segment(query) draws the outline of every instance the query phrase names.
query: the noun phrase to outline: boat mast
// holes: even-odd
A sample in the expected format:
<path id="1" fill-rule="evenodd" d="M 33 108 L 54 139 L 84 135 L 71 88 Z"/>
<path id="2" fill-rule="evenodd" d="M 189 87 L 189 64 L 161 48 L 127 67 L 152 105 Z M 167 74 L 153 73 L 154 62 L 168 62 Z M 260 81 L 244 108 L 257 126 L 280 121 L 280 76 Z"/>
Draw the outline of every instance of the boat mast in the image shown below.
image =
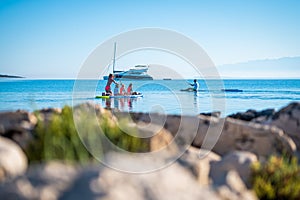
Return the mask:
<path id="1" fill-rule="evenodd" d="M 114 44 L 114 51 L 113 64 L 113 73 L 115 73 L 115 64 L 116 50 L 116 41 Z"/>

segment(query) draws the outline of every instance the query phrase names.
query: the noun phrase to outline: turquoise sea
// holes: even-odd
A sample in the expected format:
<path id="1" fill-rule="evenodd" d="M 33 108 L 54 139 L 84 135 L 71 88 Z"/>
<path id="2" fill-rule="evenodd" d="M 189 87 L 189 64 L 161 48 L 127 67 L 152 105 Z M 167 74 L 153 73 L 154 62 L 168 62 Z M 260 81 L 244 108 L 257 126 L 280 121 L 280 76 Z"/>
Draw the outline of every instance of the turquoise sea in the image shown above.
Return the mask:
<path id="1" fill-rule="evenodd" d="M 199 81 L 201 89 L 198 93 L 179 91 L 190 86 L 186 80 L 164 80 L 142 81 L 132 81 L 134 90 L 143 93 L 144 97 L 133 99 L 113 99 L 109 100 L 95 99 L 95 95 L 101 95 L 107 81 L 101 80 L 39 80 L 17 79 L 0 79 L 0 111 L 17 110 L 19 109 L 31 111 L 38 109 L 52 107 L 62 107 L 65 105 L 74 105 L 87 101 L 96 103 L 104 107 L 117 108 L 122 111 L 149 112 L 156 112 L 168 114 L 178 114 L 195 115 L 204 112 L 221 111 L 223 116 L 233 113 L 250 109 L 260 110 L 270 108 L 278 109 L 286 105 L 291 102 L 300 101 L 300 80 L 229 80 L 217 81 L 215 80 Z M 222 87 L 224 89 L 238 89 L 243 92 L 221 92 Z M 122 81 L 127 86 L 130 82 Z"/>

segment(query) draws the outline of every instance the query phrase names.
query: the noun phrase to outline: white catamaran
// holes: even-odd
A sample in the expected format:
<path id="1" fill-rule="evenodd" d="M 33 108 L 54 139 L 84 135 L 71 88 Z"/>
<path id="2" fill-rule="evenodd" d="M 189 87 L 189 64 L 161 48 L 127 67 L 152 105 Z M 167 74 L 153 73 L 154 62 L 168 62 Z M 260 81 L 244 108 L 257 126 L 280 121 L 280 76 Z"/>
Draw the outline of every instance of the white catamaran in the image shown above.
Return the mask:
<path id="1" fill-rule="evenodd" d="M 114 43 L 114 53 L 113 62 L 112 66 L 113 70 L 112 72 L 114 75 L 115 80 L 122 79 L 133 80 L 131 79 L 138 80 L 153 80 L 153 78 L 149 75 L 147 73 L 149 66 L 145 65 L 137 65 L 133 68 L 128 69 L 130 70 L 125 71 L 115 70 L 115 65 L 116 47 L 116 43 Z M 106 75 L 102 77 L 104 78 L 102 79 L 106 80 L 108 79 L 108 75 Z"/>

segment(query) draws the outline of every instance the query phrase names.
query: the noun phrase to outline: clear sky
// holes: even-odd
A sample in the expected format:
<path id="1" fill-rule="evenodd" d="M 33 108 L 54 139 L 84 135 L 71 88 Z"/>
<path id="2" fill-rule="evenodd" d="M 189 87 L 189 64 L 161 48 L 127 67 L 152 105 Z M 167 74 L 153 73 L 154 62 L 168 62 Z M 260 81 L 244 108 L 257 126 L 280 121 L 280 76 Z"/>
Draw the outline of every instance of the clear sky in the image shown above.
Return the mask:
<path id="1" fill-rule="evenodd" d="M 122 32 L 145 27 L 154 27 L 170 29 L 186 35 L 198 43 L 207 53 L 216 64 L 220 65 L 260 59 L 268 59 L 286 57 L 300 56 L 300 1 L 296 0 L 207 0 L 184 0 L 118 1 L 112 0 L 108 1 L 94 0 L 85 1 L 69 0 L 47 0 L 43 1 L 27 0 L 0 0 L 0 74 L 20 75 L 31 78 L 76 78 L 81 65 L 91 52 L 100 44 L 107 39 Z M 245 73 L 248 69 L 240 72 Z M 296 70 L 294 74 L 300 72 Z"/>

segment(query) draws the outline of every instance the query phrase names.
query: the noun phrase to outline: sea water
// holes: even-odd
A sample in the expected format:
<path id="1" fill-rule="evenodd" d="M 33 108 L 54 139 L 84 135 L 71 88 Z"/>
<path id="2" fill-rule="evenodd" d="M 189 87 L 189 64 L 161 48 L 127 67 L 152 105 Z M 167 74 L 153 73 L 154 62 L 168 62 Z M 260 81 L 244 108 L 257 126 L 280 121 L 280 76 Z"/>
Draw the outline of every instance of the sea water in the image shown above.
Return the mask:
<path id="1" fill-rule="evenodd" d="M 192 80 L 163 80 L 141 81 L 121 81 L 126 86 L 133 82 L 133 89 L 145 95 L 141 98 L 95 99 L 95 95 L 101 95 L 107 82 L 103 80 L 39 80 L 17 79 L 0 79 L 0 111 L 17 110 L 19 109 L 31 111 L 43 108 L 56 107 L 62 107 L 65 105 L 75 105 L 85 102 L 92 102 L 108 108 L 116 108 L 122 111 L 129 112 L 155 112 L 169 114 L 173 114 L 196 115 L 200 113 L 204 113 L 216 111 L 221 111 L 223 116 L 238 112 L 242 112 L 251 109 L 261 110 L 271 108 L 279 109 L 289 103 L 296 101 L 300 101 L 300 80 L 205 80 L 199 80 L 200 86 L 200 91 L 196 92 L 185 92 L 180 90 L 190 87 L 187 83 L 192 83 Z M 220 89 L 238 89 L 242 92 L 225 92 Z M 114 86 L 112 83 L 112 91 Z"/>

